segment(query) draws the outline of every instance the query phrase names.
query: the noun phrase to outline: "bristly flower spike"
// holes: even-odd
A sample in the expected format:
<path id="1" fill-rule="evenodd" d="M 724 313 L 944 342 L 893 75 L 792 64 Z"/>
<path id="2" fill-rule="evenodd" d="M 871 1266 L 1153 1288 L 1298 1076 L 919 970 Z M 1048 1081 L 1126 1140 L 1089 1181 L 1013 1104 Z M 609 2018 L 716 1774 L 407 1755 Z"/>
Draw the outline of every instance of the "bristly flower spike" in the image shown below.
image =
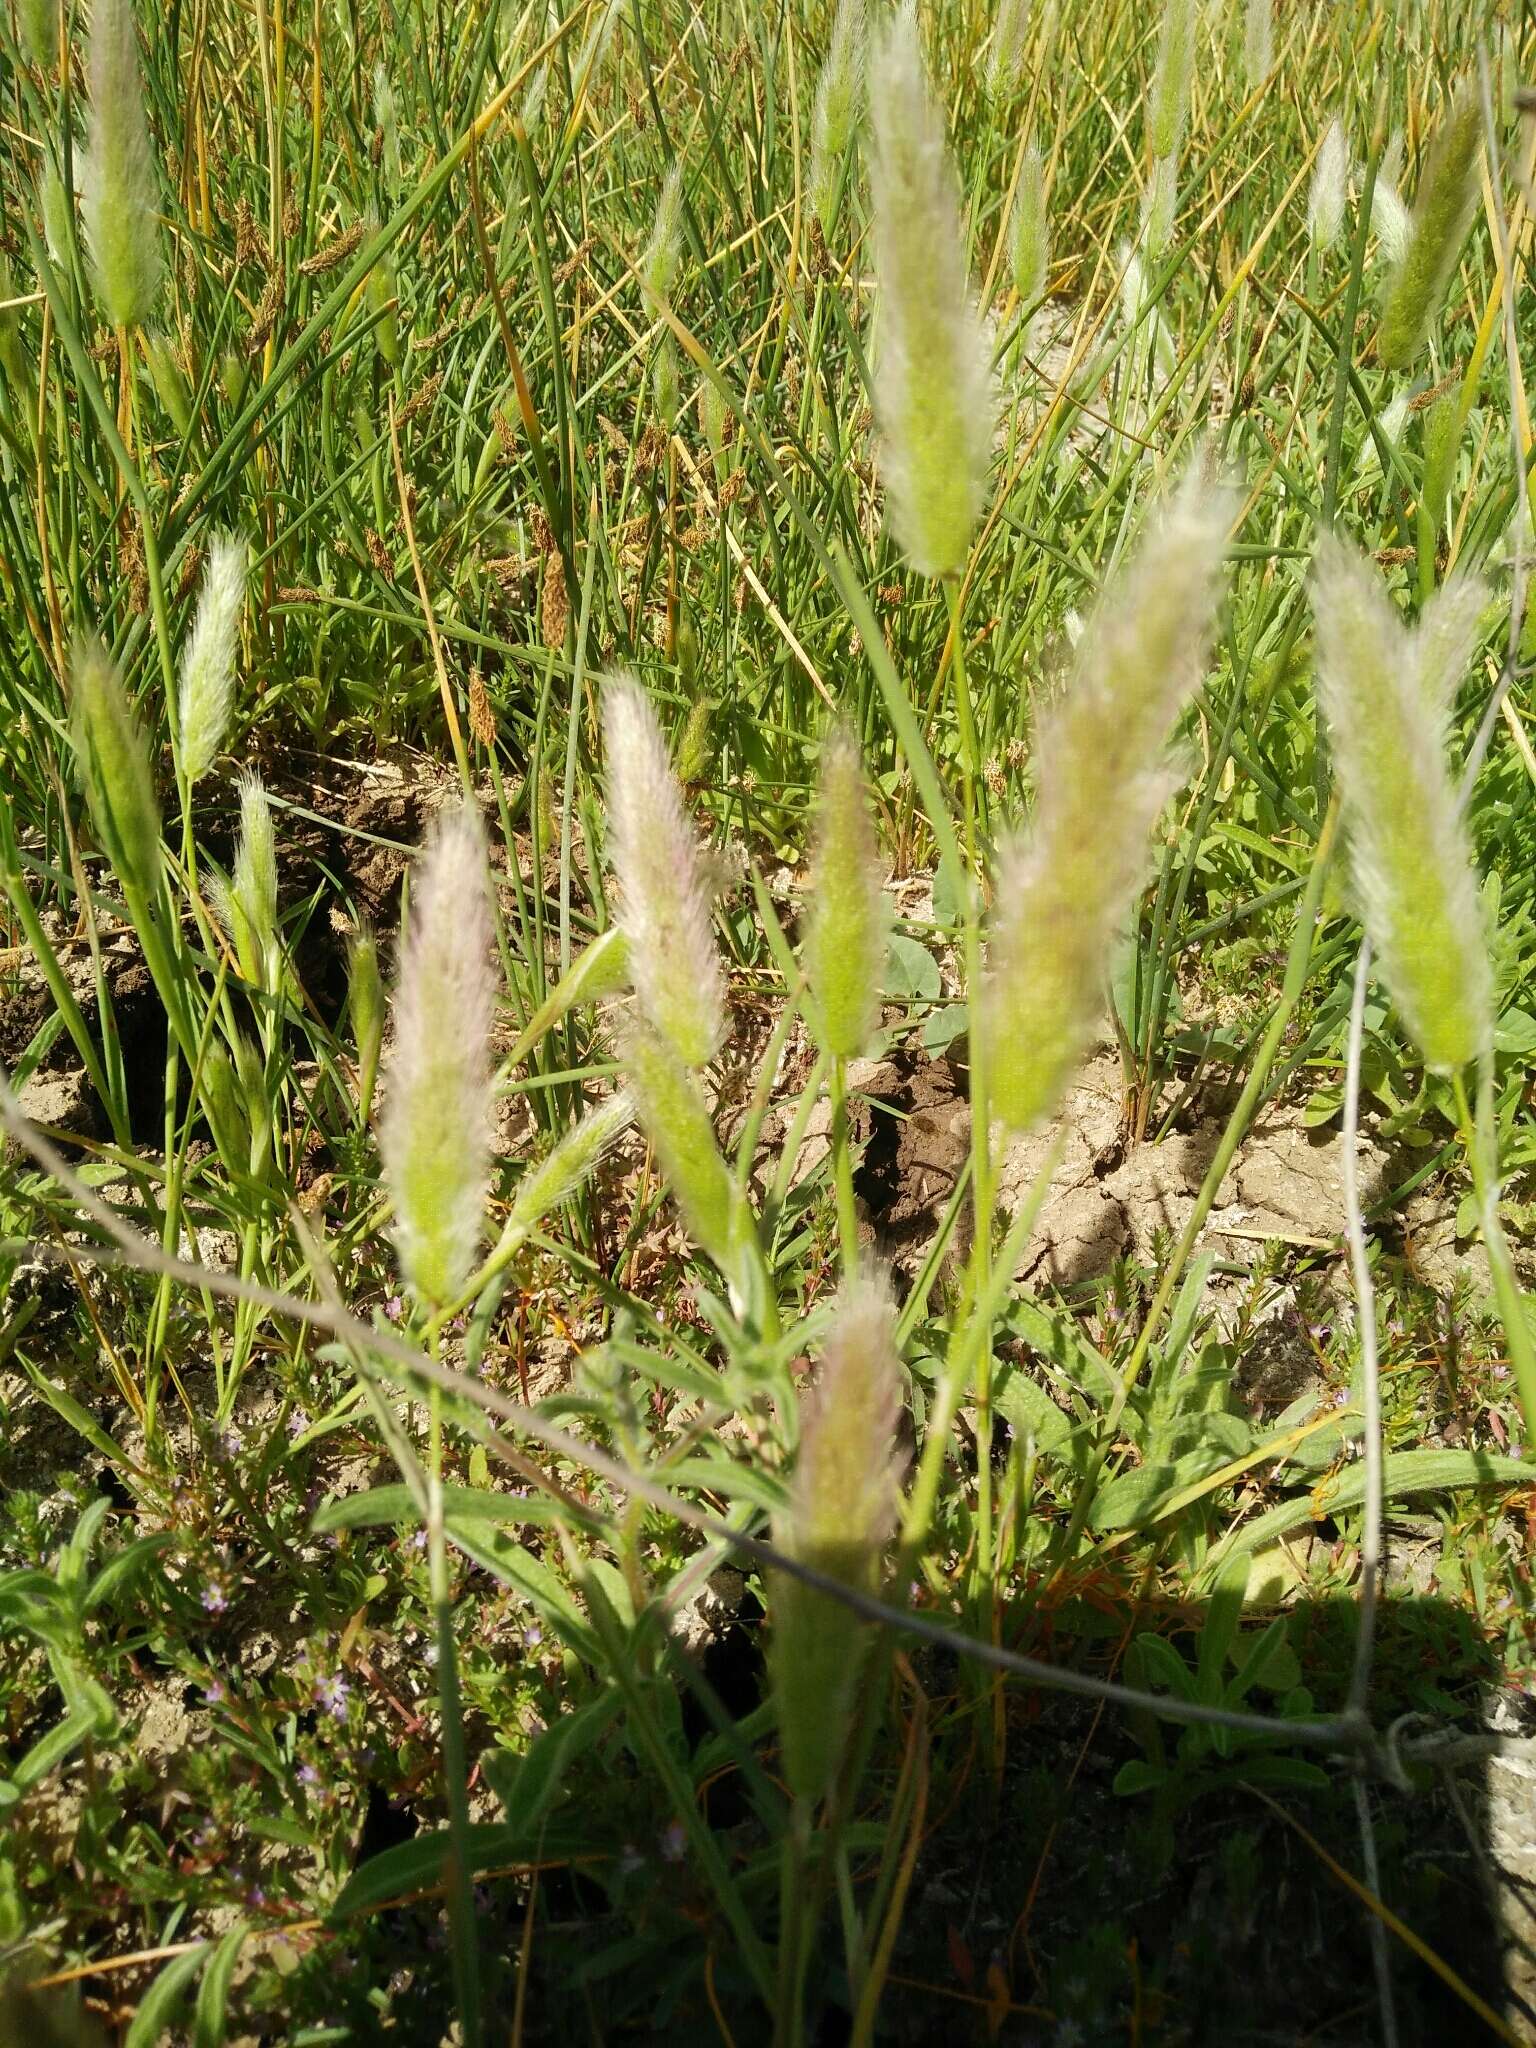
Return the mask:
<path id="1" fill-rule="evenodd" d="M 902 1466 L 895 1441 L 901 1386 L 892 1303 L 883 1282 L 865 1274 L 851 1279 L 839 1298 L 823 1352 L 819 1380 L 805 1417 L 788 1511 L 775 1519 L 775 1542 L 791 1558 L 861 1593 L 876 1595 L 881 1585 L 882 1553 L 895 1525 Z M 848 1740 L 868 1628 L 838 1600 L 782 1573 L 771 1580 L 772 1668 L 786 1776 L 797 1799 L 813 1803 L 826 1796 Z"/>
<path id="2" fill-rule="evenodd" d="M 84 225 L 102 307 L 113 327 L 124 333 L 145 324 L 152 310 L 163 272 L 157 209 L 158 179 L 139 64 L 132 0 L 94 0 L 88 69 L 91 110 L 82 184 Z"/>
<path id="3" fill-rule="evenodd" d="M 1472 579 L 1452 581 L 1426 607 L 1416 632 L 1403 625 L 1374 567 L 1332 535 L 1318 545 L 1313 575 L 1319 693 L 1328 719 L 1359 907 L 1386 983 L 1411 1037 L 1431 1071 L 1452 1073 L 1486 1053 L 1493 1039 L 1493 982 L 1471 847 L 1445 754 L 1448 700 L 1467 669 L 1485 593 Z"/>
<path id="4" fill-rule="evenodd" d="M 76 648 L 71 669 L 72 737 L 78 770 L 96 833 L 124 888 L 147 902 L 155 897 L 161 875 L 160 822 L 147 746 L 115 666 L 101 642 L 91 634 Z"/>
<path id="5" fill-rule="evenodd" d="M 455 1298 L 469 1278 L 481 1241 L 490 1175 L 492 1108 L 490 1036 L 493 1015 L 492 934 L 485 851 L 478 823 L 469 809 L 455 809 L 437 820 L 414 875 L 409 933 L 395 998 L 395 1043 L 379 1137 L 385 1176 L 395 1211 L 394 1234 L 404 1276 L 421 1301 L 435 1308 Z"/>
<path id="6" fill-rule="evenodd" d="M 182 658 L 178 695 L 182 770 L 189 786 L 195 786 L 211 766 L 225 739 L 233 706 L 239 624 L 246 593 L 248 549 L 243 536 L 217 535 L 211 541 L 193 624 Z"/>
<path id="7" fill-rule="evenodd" d="M 1197 22 L 1197 0 L 1166 0 L 1160 35 L 1156 67 L 1147 103 L 1147 139 L 1154 159 L 1177 157 L 1188 117 L 1194 66 L 1194 51 Z"/>
<path id="8" fill-rule="evenodd" d="M 1314 249 L 1321 252 L 1333 247 L 1342 233 L 1351 165 L 1351 154 L 1347 136 L 1340 117 L 1331 121 L 1320 146 L 1309 191 L 1308 208 L 1309 235 Z"/>
<path id="9" fill-rule="evenodd" d="M 1378 342 L 1382 362 L 1390 369 L 1405 370 L 1422 349 L 1440 310 L 1477 207 L 1482 129 L 1479 96 L 1468 84 L 1460 90 L 1437 135 L 1419 184 L 1408 229 L 1406 248 L 1387 288 Z"/>
<path id="10" fill-rule="evenodd" d="M 1010 257 L 1014 285 L 1022 308 L 1031 308 L 1044 299 L 1050 264 L 1050 231 L 1045 199 L 1043 159 L 1038 149 L 1031 146 L 1025 153 L 1015 194 L 1010 229 Z"/>
<path id="11" fill-rule="evenodd" d="M 644 690 L 632 674 L 622 671 L 607 678 L 602 695 L 609 806 L 609 854 L 619 891 L 619 922 L 626 938 L 632 980 L 642 1013 L 688 1067 L 703 1066 L 719 1048 L 725 1029 L 724 979 L 712 930 L 710 894 L 695 834 L 687 819 L 682 794 L 670 765 L 666 745 Z"/>
<path id="12" fill-rule="evenodd" d="M 813 109 L 809 184 L 811 201 L 825 239 L 830 237 L 834 229 L 846 158 L 856 130 L 864 86 L 864 0 L 839 0 L 827 53 L 818 81 Z"/>
<path id="13" fill-rule="evenodd" d="M 826 743 L 821 760 L 817 838 L 811 865 L 805 965 L 815 1010 L 815 1029 L 823 1050 L 834 1059 L 848 1060 L 863 1052 L 877 1023 L 887 955 L 889 922 L 866 783 L 856 740 L 846 728 L 839 728 Z"/>
<path id="14" fill-rule="evenodd" d="M 968 279 L 959 189 L 946 146 L 943 122 L 925 79 L 914 13 L 906 7 L 891 23 L 877 48 L 870 70 L 875 270 L 879 288 L 875 389 L 888 515 L 893 533 L 920 574 L 956 576 L 964 565 L 973 530 L 985 504 L 996 404 L 988 341 Z"/>
<path id="15" fill-rule="evenodd" d="M 1192 472 L 1129 566 L 1110 581 L 1077 648 L 1072 681 L 1039 737 L 1037 797 L 1028 830 L 1006 847 L 1000 861 L 988 965 L 979 1012 L 991 1082 L 989 1111 L 1010 1131 L 1028 1130 L 1053 1111 L 1100 1018 L 1111 950 L 1145 871 L 1148 838 L 1173 782 L 1165 750 L 1174 722 L 1198 683 L 1217 592 L 1230 495 Z"/>

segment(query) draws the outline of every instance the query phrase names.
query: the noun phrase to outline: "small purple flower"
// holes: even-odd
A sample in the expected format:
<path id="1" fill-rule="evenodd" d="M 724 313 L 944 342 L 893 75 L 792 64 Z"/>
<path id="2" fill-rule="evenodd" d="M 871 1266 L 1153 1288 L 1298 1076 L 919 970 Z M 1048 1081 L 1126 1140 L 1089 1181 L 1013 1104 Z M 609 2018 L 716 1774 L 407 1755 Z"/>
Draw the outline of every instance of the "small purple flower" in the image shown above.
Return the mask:
<path id="1" fill-rule="evenodd" d="M 236 1426 L 230 1425 L 220 1433 L 218 1441 L 225 1458 L 233 1460 L 244 1449 L 245 1441 L 243 1434 Z"/>
<path id="2" fill-rule="evenodd" d="M 226 1687 L 222 1680 L 215 1677 L 204 1688 L 203 1697 L 205 1705 L 212 1707 L 224 1703 L 228 1696 Z"/>
<path id="3" fill-rule="evenodd" d="M 389 1296 L 384 1305 L 384 1312 L 386 1319 L 392 1323 L 398 1323 L 404 1315 L 404 1304 L 403 1299 L 399 1294 Z"/>
<path id="4" fill-rule="evenodd" d="M 541 1626 L 535 1622 L 529 1624 L 523 1631 L 522 1639 L 524 1646 L 530 1649 L 534 1649 L 540 1646 L 543 1640 Z"/>
<path id="5" fill-rule="evenodd" d="M 1492 1376 L 1495 1381 L 1502 1382 L 1509 1378 L 1509 1367 L 1501 1363 L 1495 1363 L 1492 1367 Z"/>
<path id="6" fill-rule="evenodd" d="M 293 1408 L 288 1420 L 287 1430 L 290 1437 L 295 1440 L 304 1434 L 311 1426 L 311 1418 L 303 1406 Z"/>
<path id="7" fill-rule="evenodd" d="M 203 1590 L 200 1602 L 207 1613 L 215 1615 L 225 1613 L 229 1604 L 228 1590 L 218 1578 L 210 1578 Z"/>
<path id="8" fill-rule="evenodd" d="M 687 1842 L 686 1829 L 680 1820 L 673 1820 L 662 1832 L 659 1838 L 659 1851 L 665 1861 L 673 1863 L 681 1862 L 686 1854 Z"/>
<path id="9" fill-rule="evenodd" d="M 298 1783 L 307 1788 L 318 1786 L 321 1782 L 319 1772 L 313 1764 L 307 1761 L 300 1765 L 296 1775 Z"/>
<path id="10" fill-rule="evenodd" d="M 338 1721 L 345 1721 L 350 1687 L 345 1677 L 340 1674 L 319 1677 L 314 1686 L 314 1697 L 317 1704 Z"/>

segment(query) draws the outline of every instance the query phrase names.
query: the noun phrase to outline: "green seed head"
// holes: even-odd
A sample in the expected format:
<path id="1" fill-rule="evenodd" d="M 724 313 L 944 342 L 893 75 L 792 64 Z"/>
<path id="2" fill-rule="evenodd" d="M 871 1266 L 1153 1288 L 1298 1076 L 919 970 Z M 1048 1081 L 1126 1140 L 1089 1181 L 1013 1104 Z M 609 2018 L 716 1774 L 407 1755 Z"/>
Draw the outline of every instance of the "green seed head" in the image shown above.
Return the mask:
<path id="1" fill-rule="evenodd" d="M 805 1416 L 789 1511 L 775 1522 L 776 1545 L 798 1561 L 866 1595 L 879 1592 L 883 1552 L 893 1528 L 899 1497 L 900 1465 L 895 1436 L 901 1384 L 892 1307 L 886 1288 L 872 1277 L 852 1278 L 839 1300 L 822 1358 L 818 1384 Z M 782 1574 L 770 1580 L 774 1629 L 771 1664 L 787 1778 L 796 1797 L 813 1802 L 825 1796 L 847 1743 L 868 1628 L 832 1597 Z"/>
<path id="2" fill-rule="evenodd" d="M 675 284 L 682 257 L 682 189 L 680 168 L 675 162 L 667 172 L 658 203 L 649 243 L 640 263 L 640 273 L 649 291 L 664 303 L 668 301 Z"/>
<path id="3" fill-rule="evenodd" d="M 1000 0 L 990 42 L 985 84 L 988 97 L 995 101 L 1007 98 L 1017 90 L 1022 80 L 1026 36 L 1033 8 L 1033 0 Z"/>
<path id="4" fill-rule="evenodd" d="M 364 925 L 352 937 L 348 951 L 349 975 L 348 996 L 349 1012 L 357 1055 L 359 1108 L 364 1121 L 370 1117 L 383 1039 L 385 1001 L 377 936 L 371 927 Z"/>
<path id="5" fill-rule="evenodd" d="M 809 185 L 812 204 L 826 239 L 834 232 L 845 161 L 854 139 L 864 87 L 864 0 L 839 0 L 827 56 L 818 80 L 813 112 Z"/>
<path id="6" fill-rule="evenodd" d="M 146 116 L 146 101 L 139 66 L 132 0 L 95 0 L 88 68 L 91 111 L 82 182 L 84 224 L 101 305 L 112 326 L 126 332 L 148 320 L 161 282 L 162 260 L 157 209 L 158 173 Z"/>
<path id="7" fill-rule="evenodd" d="M 58 0 L 17 0 L 17 13 L 23 41 L 33 64 L 46 73 L 57 71 L 59 42 L 58 35 Z"/>
<path id="8" fill-rule="evenodd" d="M 1032 148 L 1025 153 L 1015 194 L 1010 229 L 1010 253 L 1013 282 L 1022 308 L 1037 306 L 1045 296 L 1050 260 L 1049 224 L 1045 202 L 1043 161 L 1038 149 Z"/>
<path id="9" fill-rule="evenodd" d="M 98 838 L 125 889 L 150 899 L 158 887 L 161 871 L 160 823 L 147 747 L 113 662 L 98 639 L 89 635 L 76 649 L 72 669 L 72 735 L 78 770 Z"/>
<path id="10" fill-rule="evenodd" d="M 998 869 L 992 937 L 978 1020 L 987 1052 L 991 1111 L 1009 1130 L 1027 1130 L 1051 1114 L 1089 1042 L 1102 1011 L 1109 956 L 1144 873 L 1147 840 L 1171 785 L 1165 747 L 1177 716 L 1198 682 L 1216 598 L 1229 498 L 1192 473 L 1129 567 L 1111 580 L 1078 647 L 1071 686 L 1037 742 L 1037 798 L 1029 829 L 1006 846 Z"/>
<path id="11" fill-rule="evenodd" d="M 1148 99 L 1147 116 L 1148 143 L 1154 158 L 1177 157 L 1189 109 L 1194 63 L 1197 0 L 1166 0 L 1160 35 L 1156 68 Z"/>
<path id="12" fill-rule="evenodd" d="M 846 729 L 835 732 L 822 753 L 818 829 L 811 869 L 805 956 L 819 1042 L 829 1056 L 846 1060 L 863 1052 L 877 1023 L 886 962 L 889 922 L 867 789 L 857 743 Z"/>
<path id="13" fill-rule="evenodd" d="M 903 8 L 880 42 L 870 70 L 875 267 L 879 290 L 875 389 L 888 517 L 896 539 L 922 574 L 953 575 L 960 572 L 985 501 L 996 407 L 989 346 L 968 280 L 959 190 L 946 145 L 943 121 L 925 80 L 914 14 Z"/>
<path id="14" fill-rule="evenodd" d="M 1453 583 L 1425 613 L 1416 633 L 1405 628 L 1373 567 L 1330 535 L 1319 543 L 1313 575 L 1319 693 L 1328 719 L 1361 917 L 1403 1021 L 1429 1069 L 1453 1073 L 1486 1052 L 1492 1037 L 1493 981 L 1471 852 L 1445 753 L 1446 703 L 1465 672 L 1484 596 L 1475 583 Z"/>
<path id="15" fill-rule="evenodd" d="M 582 1188 L 614 1144 L 633 1123 L 636 1110 L 632 1096 L 622 1091 L 611 1096 L 588 1113 L 560 1139 L 544 1160 L 524 1174 L 518 1183 L 506 1231 L 522 1239 Z"/>
<path id="16" fill-rule="evenodd" d="M 1477 206 L 1482 117 L 1477 94 L 1470 86 L 1462 87 L 1436 137 L 1420 182 L 1408 230 L 1406 251 L 1391 278 L 1384 301 L 1378 344 L 1382 362 L 1391 369 L 1406 369 L 1421 351 L 1438 316 Z"/>

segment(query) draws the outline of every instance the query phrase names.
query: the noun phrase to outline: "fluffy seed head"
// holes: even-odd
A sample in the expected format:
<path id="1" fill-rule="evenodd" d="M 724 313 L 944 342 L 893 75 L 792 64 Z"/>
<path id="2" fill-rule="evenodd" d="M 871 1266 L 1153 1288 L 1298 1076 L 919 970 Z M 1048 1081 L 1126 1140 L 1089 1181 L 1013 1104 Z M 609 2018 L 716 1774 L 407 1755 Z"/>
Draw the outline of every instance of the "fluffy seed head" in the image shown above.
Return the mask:
<path id="1" fill-rule="evenodd" d="M 1347 136 L 1340 118 L 1335 117 L 1326 131 L 1316 160 L 1308 198 L 1308 225 L 1313 248 L 1320 251 L 1328 250 L 1337 242 L 1342 231 L 1351 167 L 1351 154 Z"/>
<path id="2" fill-rule="evenodd" d="M 914 16 L 905 8 L 891 23 L 874 56 L 870 77 L 875 268 L 880 292 L 875 387 L 890 524 L 896 538 L 921 574 L 958 574 L 984 506 L 996 403 L 987 338 L 966 274 L 964 220 L 941 117 L 926 85 Z"/>
<path id="3" fill-rule="evenodd" d="M 179 687 L 182 767 L 190 785 L 195 785 L 211 766 L 224 741 L 232 711 L 240 617 L 245 598 L 248 551 L 244 537 L 218 534 L 211 541 L 192 628 L 182 656 Z"/>
<path id="4" fill-rule="evenodd" d="M 71 673 L 72 736 L 78 771 L 98 838 L 125 888 L 148 898 L 154 895 L 161 873 L 160 823 L 147 747 L 112 660 L 99 640 L 90 634 L 75 649 Z"/>
<path id="5" fill-rule="evenodd" d="M 994 100 L 1005 98 L 1018 88 L 1022 76 L 1025 40 L 1032 11 L 1032 0 L 999 0 L 990 43 L 985 84 L 987 95 Z"/>
<path id="6" fill-rule="evenodd" d="M 1045 202 L 1043 160 L 1038 150 L 1032 147 L 1025 153 L 1015 194 L 1010 230 L 1010 257 L 1014 285 L 1022 307 L 1038 305 L 1045 295 L 1050 262 L 1050 234 Z"/>
<path id="7" fill-rule="evenodd" d="M 1389 272 L 1395 272 L 1406 255 L 1411 233 L 1411 217 L 1397 187 L 1401 171 L 1402 137 L 1400 132 L 1393 136 L 1381 160 L 1372 195 L 1371 221 L 1378 240 L 1380 257 Z"/>
<path id="8" fill-rule="evenodd" d="M 822 755 L 817 839 L 811 868 L 806 964 L 822 1049 L 834 1058 L 850 1059 L 863 1051 L 877 1023 L 886 958 L 889 921 L 863 769 L 856 740 L 842 728 L 828 742 Z"/>
<path id="9" fill-rule="evenodd" d="M 1420 181 L 1408 230 L 1406 249 L 1390 281 L 1384 302 L 1378 344 L 1383 363 L 1391 369 L 1407 369 L 1423 346 L 1437 318 L 1477 206 L 1482 117 L 1477 94 L 1468 86 L 1462 87 L 1439 131 Z"/>
<path id="10" fill-rule="evenodd" d="M 1450 1073 L 1482 1055 L 1492 1041 L 1493 981 L 1469 841 L 1446 760 L 1446 709 L 1473 647 L 1484 593 L 1473 582 L 1452 583 L 1426 611 L 1416 633 L 1404 627 L 1375 570 L 1343 543 L 1327 535 L 1319 544 L 1313 574 L 1318 686 L 1330 728 L 1361 916 L 1402 1019 L 1429 1069 Z"/>
<path id="11" fill-rule="evenodd" d="M 381 59 L 375 64 L 372 81 L 374 122 L 381 140 L 381 166 L 386 190 L 398 194 L 403 183 L 399 113 L 397 96 L 386 65 Z"/>
<path id="12" fill-rule="evenodd" d="M 492 1108 L 490 1037 L 493 1010 L 492 937 L 485 854 L 478 823 L 467 809 L 457 809 L 438 819 L 415 871 L 409 932 L 394 1003 L 396 1039 L 380 1134 L 385 1179 L 395 1207 L 394 1235 L 404 1275 L 421 1300 L 437 1306 L 454 1298 L 468 1279 L 480 1244 L 490 1175 Z"/>
<path id="13" fill-rule="evenodd" d="M 724 1035 L 724 981 L 711 926 L 710 897 L 694 833 L 686 817 L 681 792 L 670 767 L 666 745 L 643 689 L 631 673 L 619 672 L 604 685 L 603 706 L 609 804 L 609 852 L 619 891 L 619 921 L 627 941 L 633 983 L 643 1014 L 689 1067 L 702 1065 L 712 1057 Z"/>
<path id="14" fill-rule="evenodd" d="M 161 283 L 162 261 L 157 210 L 157 169 L 145 112 L 146 105 L 138 59 L 132 0 L 94 0 L 88 71 L 91 111 L 82 182 L 84 224 L 101 304 L 110 323 L 119 330 L 131 330 L 147 322 Z"/>
<path id="15" fill-rule="evenodd" d="M 1154 258 L 1163 253 L 1171 240 L 1177 209 L 1177 163 L 1172 156 L 1158 158 L 1154 166 L 1152 179 L 1144 194 L 1142 211 L 1144 239 L 1147 253 Z"/>
<path id="16" fill-rule="evenodd" d="M 775 1543 L 791 1557 L 859 1591 L 874 1594 L 881 1583 L 881 1555 L 894 1527 L 901 1468 L 895 1440 L 901 1385 L 893 1312 L 887 1288 L 871 1276 L 854 1276 L 839 1299 L 824 1350 L 818 1384 L 805 1415 L 789 1510 L 775 1521 Z M 781 1574 L 772 1579 L 773 1638 L 772 1667 L 787 1777 L 796 1796 L 813 1802 L 826 1794 L 847 1740 L 867 1634 L 864 1624 L 830 1596 Z"/>
<path id="17" fill-rule="evenodd" d="M 1147 118 L 1148 141 L 1154 158 L 1177 157 L 1188 113 L 1194 64 L 1197 0 L 1166 0 L 1160 35 L 1156 68 L 1148 99 Z"/>
<path id="18" fill-rule="evenodd" d="M 277 878 L 273 819 L 264 786 L 258 775 L 246 773 L 239 778 L 240 822 L 231 885 L 213 889 L 215 905 L 232 941 L 242 976 L 253 987 L 273 989 L 277 978 Z"/>
<path id="19" fill-rule="evenodd" d="M 45 72 L 53 72 L 57 69 L 58 53 L 58 0 L 18 0 L 17 11 L 23 41 L 33 64 Z"/>
<path id="20" fill-rule="evenodd" d="M 1273 65 L 1273 0 L 1247 0 L 1244 22 L 1244 59 L 1246 79 L 1250 90 L 1256 90 L 1267 77 Z"/>
<path id="21" fill-rule="evenodd" d="M 818 81 L 813 109 L 810 170 L 810 198 L 824 235 L 829 238 L 834 228 L 845 160 L 855 133 L 864 87 L 864 0 L 839 0 L 828 50 Z"/>
<path id="22" fill-rule="evenodd" d="M 581 1188 L 619 1137 L 628 1129 L 635 1117 L 635 1103 L 629 1092 L 619 1091 L 595 1107 L 558 1141 L 546 1158 L 521 1177 L 506 1227 L 515 1236 L 526 1236 Z"/>
<path id="23" fill-rule="evenodd" d="M 1170 729 L 1200 678 L 1208 629 L 1217 598 L 1224 533 L 1230 510 L 1229 495 L 1191 474 L 1131 563 L 1110 582 L 1077 649 L 1072 682 L 1038 739 L 1038 791 L 1029 830 L 1004 848 L 995 891 L 996 910 L 979 1018 L 987 1052 L 992 1114 L 1013 1132 L 1030 1128 L 1053 1110 L 1097 1024 L 1110 952 L 1145 870 L 1146 842 L 1173 781 L 1165 752 Z"/>

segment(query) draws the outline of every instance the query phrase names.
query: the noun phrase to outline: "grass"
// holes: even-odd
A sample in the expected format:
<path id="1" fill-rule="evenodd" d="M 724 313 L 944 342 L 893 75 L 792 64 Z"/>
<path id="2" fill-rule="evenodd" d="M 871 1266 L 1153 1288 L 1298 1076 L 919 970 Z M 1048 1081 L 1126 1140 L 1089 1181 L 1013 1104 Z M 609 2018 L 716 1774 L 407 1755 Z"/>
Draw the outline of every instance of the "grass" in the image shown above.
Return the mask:
<path id="1" fill-rule="evenodd" d="M 143 102 L 156 141 L 165 278 L 147 327 L 113 331 L 67 191 L 87 132 L 84 14 L 64 10 L 65 71 L 33 63 L 7 7 L 0 158 L 0 1057 L 18 1100 L 0 1190 L 0 2005 L 9 2026 L 130 2042 L 633 2039 L 679 2028 L 729 2041 L 1517 2038 L 1478 1872 L 1495 1784 L 1481 1736 L 1536 1685 L 1521 1377 L 1531 1344 L 1488 1191 L 1520 1266 L 1535 1216 L 1536 840 L 1524 608 L 1532 122 L 1505 101 L 1536 52 L 1518 9 L 1439 4 L 1276 11 L 1272 68 L 1245 75 L 1243 9 L 1203 9 L 1169 242 L 1137 254 L 1158 18 L 1127 5 L 1032 10 L 1016 83 L 988 96 L 989 8 L 958 0 L 922 7 L 1001 393 L 985 512 L 958 580 L 917 577 L 884 526 L 870 368 L 877 327 L 864 144 L 849 145 L 828 222 L 810 204 L 812 107 L 832 10 L 816 3 L 321 8 L 200 0 L 140 13 Z M 1222 606 L 1104 1022 L 1117 1126 L 1100 1179 L 1204 1137 L 1194 1182 L 1083 1271 L 1015 1275 L 1060 1223 L 1043 1173 L 981 1232 L 1002 1161 L 967 1132 L 897 1280 L 908 1490 L 851 1732 L 826 1801 L 790 1794 L 765 1654 L 804 1387 L 862 1228 L 888 1250 L 890 1194 L 938 1067 L 963 1101 L 992 853 L 1034 798 L 1035 742 L 1103 581 L 1135 552 L 1157 493 L 1207 449 L 1236 483 Z M 1479 1081 L 1427 1073 L 1374 981 L 1349 1055 L 1358 930 L 1314 686 L 1308 562 L 1330 523 L 1374 557 L 1405 617 L 1463 569 L 1490 580 L 1478 656 L 1452 711 L 1497 975 L 1498 1039 Z M 558 1207 L 513 1212 L 530 1171 L 619 1080 L 617 903 L 606 864 L 601 678 L 638 673 L 713 851 L 732 1031 L 710 1077 L 710 1116 L 757 1225 L 732 1293 L 683 1228 L 654 1150 L 634 1131 Z M 462 1302 L 417 1305 L 398 1272 L 368 1099 L 368 1006 L 348 942 L 411 916 L 406 856 L 457 793 L 482 812 L 496 881 L 498 1140 L 486 1263 Z M 816 764 L 836 714 L 859 739 L 897 908 L 872 1082 L 819 1055 L 798 949 Z M 1394 375 L 1375 347 L 1385 277 L 1366 198 L 1391 131 L 1406 134 L 1405 197 L 1454 89 L 1483 65 L 1498 152 L 1425 353 Z M 1387 1165 L 1362 1198 L 1378 1320 L 1388 1559 L 1372 1633 L 1358 1646 L 1375 1454 L 1342 1216 L 1216 1235 L 1261 1111 L 1334 1138 L 1358 1118 Z M 147 877 L 91 822 L 70 733 L 72 650 L 92 631 L 110 652 L 152 751 L 164 855 Z M 217 766 L 193 787 L 179 770 L 178 669 L 211 540 L 232 531 L 251 546 L 233 718 Z M 277 945 L 231 946 L 216 906 L 236 862 L 237 766 L 261 768 L 276 819 Z M 1038 147 L 1053 251 L 1042 305 L 1012 293 L 1008 218 Z M 1334 113 L 1359 159 L 1339 243 L 1311 245 L 1307 190 Z M 680 262 L 664 297 L 641 276 L 668 167 L 680 166 Z M 1467 1752 L 1450 1792 L 1430 1752 L 1460 1735 Z M 1427 1197 L 1462 1275 L 1428 1259 Z"/>

